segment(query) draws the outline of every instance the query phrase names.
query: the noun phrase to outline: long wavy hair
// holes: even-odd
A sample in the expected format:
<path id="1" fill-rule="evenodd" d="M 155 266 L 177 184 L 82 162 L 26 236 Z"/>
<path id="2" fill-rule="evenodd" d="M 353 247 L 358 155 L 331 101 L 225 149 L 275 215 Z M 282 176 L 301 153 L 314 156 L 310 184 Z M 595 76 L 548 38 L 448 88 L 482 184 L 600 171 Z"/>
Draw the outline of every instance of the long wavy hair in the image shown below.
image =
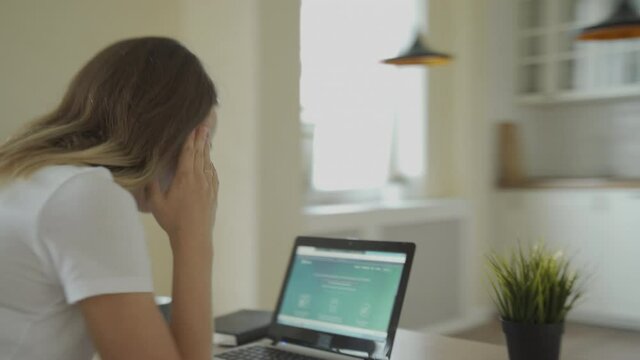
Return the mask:
<path id="1" fill-rule="evenodd" d="M 215 87 L 197 57 L 175 40 L 161 37 L 145 37 L 120 41 L 102 50 L 77 73 L 58 107 L 54 111 L 31 123 L 0 146 L 0 179 L 4 181 L 20 177 L 27 177 L 42 167 L 53 165 L 103 166 L 110 170 L 116 182 L 128 189 L 135 189 L 145 185 L 155 177 L 171 170 L 189 133 L 203 121 L 218 102 Z"/>

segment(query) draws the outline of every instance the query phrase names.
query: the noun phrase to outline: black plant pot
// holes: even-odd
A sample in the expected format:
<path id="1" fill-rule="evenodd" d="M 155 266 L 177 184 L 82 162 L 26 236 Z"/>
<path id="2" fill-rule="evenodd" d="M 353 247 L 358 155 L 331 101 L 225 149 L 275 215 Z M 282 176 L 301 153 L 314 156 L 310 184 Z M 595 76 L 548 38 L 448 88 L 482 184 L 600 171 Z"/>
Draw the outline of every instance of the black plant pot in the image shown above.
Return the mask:
<path id="1" fill-rule="evenodd" d="M 562 336 L 564 331 L 564 323 L 554 324 L 529 324 L 519 323 L 502 320 L 502 324 L 503 330 L 506 336 L 508 350 L 510 360 L 559 360 Z"/>

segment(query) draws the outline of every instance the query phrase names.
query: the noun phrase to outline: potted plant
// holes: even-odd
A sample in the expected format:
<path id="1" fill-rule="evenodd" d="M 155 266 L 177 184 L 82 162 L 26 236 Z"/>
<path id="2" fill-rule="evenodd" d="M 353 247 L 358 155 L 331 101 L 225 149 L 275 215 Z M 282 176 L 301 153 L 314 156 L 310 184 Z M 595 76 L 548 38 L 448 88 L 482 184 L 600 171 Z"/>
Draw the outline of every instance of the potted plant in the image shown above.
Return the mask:
<path id="1" fill-rule="evenodd" d="M 493 275 L 492 282 L 495 302 L 498 308 L 507 342 L 510 360 L 558 360 L 566 315 L 572 308 L 582 293 L 578 286 L 578 276 L 570 267 L 570 261 L 560 252 L 552 254 L 543 243 L 525 248 L 521 246 L 511 252 L 510 256 L 502 256 L 494 253 L 488 256 L 488 262 Z"/>

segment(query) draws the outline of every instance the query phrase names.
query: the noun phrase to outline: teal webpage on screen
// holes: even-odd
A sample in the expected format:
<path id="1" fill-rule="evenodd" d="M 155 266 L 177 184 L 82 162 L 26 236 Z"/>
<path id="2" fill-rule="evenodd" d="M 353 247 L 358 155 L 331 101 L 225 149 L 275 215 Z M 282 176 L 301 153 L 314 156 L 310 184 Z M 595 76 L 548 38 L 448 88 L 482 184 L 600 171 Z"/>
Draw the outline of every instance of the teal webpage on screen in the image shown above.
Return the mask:
<path id="1" fill-rule="evenodd" d="M 300 246 L 297 250 L 287 283 L 277 320 L 279 324 L 376 341 L 385 340 L 403 269 L 407 256 L 402 253 L 327 249 L 304 246 Z"/>

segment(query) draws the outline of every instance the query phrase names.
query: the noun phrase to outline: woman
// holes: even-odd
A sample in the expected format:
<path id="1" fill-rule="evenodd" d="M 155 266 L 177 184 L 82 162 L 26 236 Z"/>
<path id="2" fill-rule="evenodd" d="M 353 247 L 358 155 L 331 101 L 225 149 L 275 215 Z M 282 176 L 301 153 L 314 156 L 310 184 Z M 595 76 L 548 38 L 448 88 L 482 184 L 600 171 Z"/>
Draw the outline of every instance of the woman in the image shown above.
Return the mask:
<path id="1" fill-rule="evenodd" d="M 13 360 L 60 359 L 91 359 L 96 348 L 102 359 L 211 359 L 211 271 L 213 254 L 211 236 L 215 215 L 218 185 L 216 173 L 209 156 L 209 135 L 216 122 L 214 108 L 217 103 L 215 88 L 198 59 L 173 39 L 148 37 L 121 41 L 106 48 L 89 61 L 75 77 L 61 103 L 53 112 L 28 126 L 0 147 L 0 358 Z M 168 233 L 173 254 L 173 298 L 171 323 L 167 325 L 154 302 L 148 257 L 137 211 L 152 212 L 158 224 Z"/>

